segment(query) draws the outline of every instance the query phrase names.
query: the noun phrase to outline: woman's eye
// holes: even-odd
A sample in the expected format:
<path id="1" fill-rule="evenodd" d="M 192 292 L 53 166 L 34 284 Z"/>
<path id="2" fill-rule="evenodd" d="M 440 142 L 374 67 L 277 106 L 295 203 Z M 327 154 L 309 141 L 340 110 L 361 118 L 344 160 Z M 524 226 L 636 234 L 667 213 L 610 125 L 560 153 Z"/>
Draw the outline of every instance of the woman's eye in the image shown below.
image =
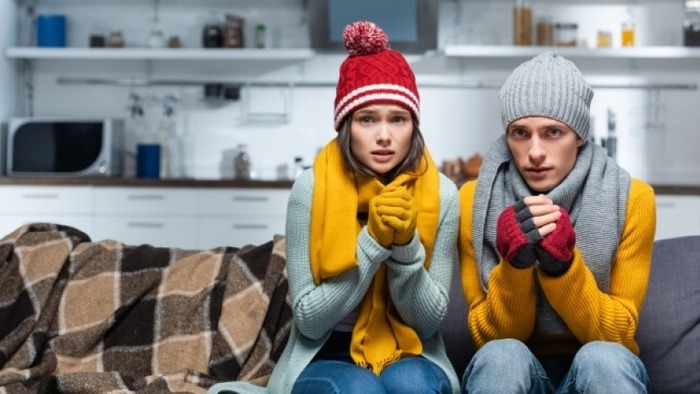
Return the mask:
<path id="1" fill-rule="evenodd" d="M 372 118 L 367 116 L 366 116 L 359 118 L 359 122 L 364 125 L 367 125 L 372 123 Z"/>
<path id="2" fill-rule="evenodd" d="M 392 119 L 392 122 L 396 124 L 402 124 L 406 122 L 407 120 L 406 118 L 401 116 L 397 116 Z"/>

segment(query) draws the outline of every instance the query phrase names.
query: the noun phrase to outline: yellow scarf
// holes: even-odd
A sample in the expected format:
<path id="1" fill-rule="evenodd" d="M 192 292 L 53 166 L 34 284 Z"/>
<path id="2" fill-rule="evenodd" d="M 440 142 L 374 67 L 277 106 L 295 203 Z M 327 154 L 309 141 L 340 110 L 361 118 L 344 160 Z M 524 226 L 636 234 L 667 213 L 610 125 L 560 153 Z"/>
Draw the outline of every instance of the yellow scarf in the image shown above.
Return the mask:
<path id="1" fill-rule="evenodd" d="M 314 163 L 314 186 L 311 213 L 310 256 L 311 270 L 316 284 L 357 266 L 356 255 L 356 240 L 361 228 L 357 218 L 358 212 L 366 212 L 370 199 L 375 196 L 385 187 L 375 178 L 347 171 L 337 142 L 334 138 L 318 155 Z M 352 333 L 351 355 L 356 364 L 370 369 L 378 376 L 383 368 L 404 356 L 415 356 L 423 353 L 420 339 L 413 329 L 403 322 L 391 301 L 386 276 L 386 265 L 382 264 L 361 304 L 358 318 Z M 417 229 L 426 252 L 425 269 L 429 267 L 436 235 L 439 215 L 439 173 L 426 148 L 419 170 L 414 173 L 402 173 L 390 184 L 404 186 L 413 194 L 418 206 Z M 355 236 L 349 236 L 349 229 L 355 229 Z"/>

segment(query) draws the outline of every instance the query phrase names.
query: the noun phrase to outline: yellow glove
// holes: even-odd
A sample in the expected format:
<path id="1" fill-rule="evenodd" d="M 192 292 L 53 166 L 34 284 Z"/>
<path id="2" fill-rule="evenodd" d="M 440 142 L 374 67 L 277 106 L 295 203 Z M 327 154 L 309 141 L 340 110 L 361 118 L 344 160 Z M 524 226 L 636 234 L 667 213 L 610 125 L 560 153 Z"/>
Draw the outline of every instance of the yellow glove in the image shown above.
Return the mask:
<path id="1" fill-rule="evenodd" d="M 382 198 L 381 203 L 378 207 L 378 212 L 384 223 L 394 230 L 394 244 L 401 245 L 409 243 L 412 239 L 415 233 L 417 218 L 417 205 L 412 195 L 407 191 L 405 187 L 385 190 L 380 196 Z"/>
<path id="2" fill-rule="evenodd" d="M 385 248 L 388 248 L 394 241 L 394 229 L 385 224 L 379 212 L 383 203 L 382 193 L 370 200 L 367 225 L 369 235 Z"/>

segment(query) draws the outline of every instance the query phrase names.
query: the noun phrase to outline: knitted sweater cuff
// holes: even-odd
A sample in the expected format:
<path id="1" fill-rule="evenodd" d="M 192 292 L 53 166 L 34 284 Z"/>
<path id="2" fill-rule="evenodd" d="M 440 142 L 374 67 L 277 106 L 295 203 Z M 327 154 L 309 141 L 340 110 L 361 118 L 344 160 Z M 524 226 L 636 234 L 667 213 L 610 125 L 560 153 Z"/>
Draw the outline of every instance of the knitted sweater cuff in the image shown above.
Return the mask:
<path id="1" fill-rule="evenodd" d="M 404 245 L 393 245 L 391 254 L 392 260 L 402 264 L 412 264 L 418 262 L 422 264 L 425 258 L 425 252 L 422 248 L 422 244 L 420 242 L 420 238 L 417 233 L 412 238 L 410 242 Z"/>

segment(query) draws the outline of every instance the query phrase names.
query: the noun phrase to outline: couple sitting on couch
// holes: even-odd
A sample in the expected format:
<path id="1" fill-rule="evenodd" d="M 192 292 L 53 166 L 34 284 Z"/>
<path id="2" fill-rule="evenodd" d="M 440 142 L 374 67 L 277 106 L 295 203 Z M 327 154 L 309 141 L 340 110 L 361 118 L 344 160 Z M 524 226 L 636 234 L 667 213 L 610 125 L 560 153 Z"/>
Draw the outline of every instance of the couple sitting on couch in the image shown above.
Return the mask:
<path id="1" fill-rule="evenodd" d="M 632 177 L 588 138 L 593 92 L 573 63 L 548 51 L 518 66 L 504 83 L 499 95 L 505 132 L 486 153 L 477 181 L 468 182 L 459 190 L 434 165 L 419 129 L 419 97 L 413 72 L 401 54 L 389 48 L 385 32 L 368 21 L 348 25 L 343 35 L 349 56 L 341 65 L 336 91 L 334 125 L 338 135 L 319 154 L 312 167 L 295 182 L 288 205 L 286 251 L 289 286 L 294 319 L 289 340 L 266 386 L 273 393 L 489 392 L 601 392 L 638 393 L 648 391 L 649 380 L 634 336 L 649 277 L 655 226 L 655 201 L 652 187 Z M 453 264 L 459 258 L 462 285 L 469 309 L 467 325 L 478 350 L 461 377 L 450 364 L 439 328 L 447 313 Z M 260 391 L 264 389 L 241 382 L 227 382 L 212 386 L 211 393 Z"/>

